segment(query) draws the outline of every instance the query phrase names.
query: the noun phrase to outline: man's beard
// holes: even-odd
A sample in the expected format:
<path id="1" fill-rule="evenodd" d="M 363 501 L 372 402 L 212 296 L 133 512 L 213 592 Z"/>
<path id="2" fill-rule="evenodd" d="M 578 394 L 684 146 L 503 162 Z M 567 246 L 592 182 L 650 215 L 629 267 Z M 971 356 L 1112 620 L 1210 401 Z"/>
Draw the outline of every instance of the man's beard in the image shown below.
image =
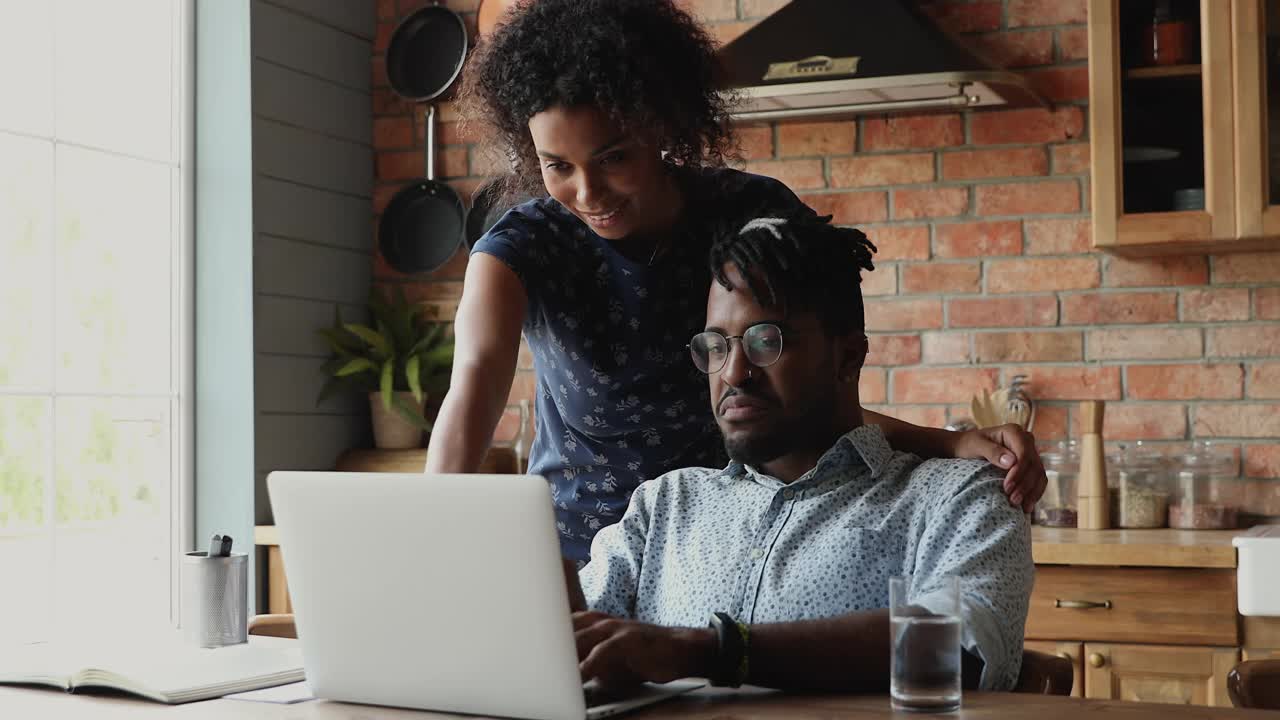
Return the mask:
<path id="1" fill-rule="evenodd" d="M 757 467 L 784 455 L 791 450 L 793 443 L 789 433 L 777 432 L 749 437 L 725 438 L 724 443 L 727 454 L 732 461 L 746 465 Z"/>
<path id="2" fill-rule="evenodd" d="M 824 437 L 824 429 L 828 428 L 835 416 L 836 393 L 833 388 L 830 392 L 814 394 L 805 408 L 795 418 L 783 418 L 767 431 L 748 435 L 744 433 L 735 437 L 726 435 L 723 442 L 726 452 L 732 461 L 758 468 L 789 453 L 804 449 L 807 442 L 819 437 Z"/>

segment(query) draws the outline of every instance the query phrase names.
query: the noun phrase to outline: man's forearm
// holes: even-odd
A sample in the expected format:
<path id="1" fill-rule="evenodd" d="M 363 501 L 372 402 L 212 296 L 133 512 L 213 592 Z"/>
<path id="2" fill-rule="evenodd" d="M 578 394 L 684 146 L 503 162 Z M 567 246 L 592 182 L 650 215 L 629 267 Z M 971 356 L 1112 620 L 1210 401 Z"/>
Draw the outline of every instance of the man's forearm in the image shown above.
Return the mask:
<path id="1" fill-rule="evenodd" d="M 749 676 L 747 682 L 754 685 L 792 690 L 835 690 L 861 692 L 883 691 L 888 688 L 890 649 L 889 616 L 888 609 L 852 613 L 828 619 L 751 626 L 749 650 Z"/>
<path id="2" fill-rule="evenodd" d="M 863 408 L 863 417 L 866 424 L 879 425 L 891 447 L 898 451 L 914 454 L 922 458 L 949 457 L 952 451 L 949 443 L 952 433 L 946 430 L 920 426 Z"/>

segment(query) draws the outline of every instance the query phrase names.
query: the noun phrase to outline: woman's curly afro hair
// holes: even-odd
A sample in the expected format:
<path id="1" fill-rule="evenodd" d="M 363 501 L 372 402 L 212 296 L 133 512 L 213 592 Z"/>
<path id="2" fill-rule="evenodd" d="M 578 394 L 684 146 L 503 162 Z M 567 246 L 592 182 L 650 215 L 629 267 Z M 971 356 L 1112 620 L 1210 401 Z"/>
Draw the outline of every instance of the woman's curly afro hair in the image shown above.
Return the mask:
<path id="1" fill-rule="evenodd" d="M 592 105 L 602 110 L 628 134 L 642 136 L 658 143 L 670 162 L 687 167 L 722 166 L 733 145 L 727 122 L 730 101 L 716 92 L 715 42 L 696 20 L 670 0 L 521 0 L 504 22 L 480 43 L 468 62 L 461 89 L 462 111 L 467 134 L 486 139 L 483 145 L 498 153 L 497 163 L 513 163 L 515 189 L 543 195 L 539 165 L 527 125 L 532 116 L 554 106 Z"/>

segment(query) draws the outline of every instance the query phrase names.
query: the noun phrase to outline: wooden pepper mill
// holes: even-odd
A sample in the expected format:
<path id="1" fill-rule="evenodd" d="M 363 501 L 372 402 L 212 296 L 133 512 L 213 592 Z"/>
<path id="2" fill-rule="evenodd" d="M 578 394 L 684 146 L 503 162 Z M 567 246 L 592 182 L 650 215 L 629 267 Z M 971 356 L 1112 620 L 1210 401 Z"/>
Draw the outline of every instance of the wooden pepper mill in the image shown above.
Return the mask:
<path id="1" fill-rule="evenodd" d="M 1108 529 L 1110 520 L 1109 503 L 1105 455 L 1102 433 L 1105 403 L 1101 401 L 1085 401 L 1080 404 L 1081 443 L 1078 482 L 1078 529 Z"/>

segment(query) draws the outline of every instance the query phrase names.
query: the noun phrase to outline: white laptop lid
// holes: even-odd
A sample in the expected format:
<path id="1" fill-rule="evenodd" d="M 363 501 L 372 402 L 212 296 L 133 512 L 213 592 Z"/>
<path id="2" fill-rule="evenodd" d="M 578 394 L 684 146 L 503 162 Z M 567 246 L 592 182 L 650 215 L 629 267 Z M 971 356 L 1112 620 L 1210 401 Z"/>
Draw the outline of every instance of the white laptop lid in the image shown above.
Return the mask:
<path id="1" fill-rule="evenodd" d="M 317 697 L 355 702 L 549 720 L 582 720 L 585 709 L 549 489 L 542 477 L 509 475 L 444 475 L 276 471 L 268 476 L 268 488 L 280 539 L 308 681 Z"/>

